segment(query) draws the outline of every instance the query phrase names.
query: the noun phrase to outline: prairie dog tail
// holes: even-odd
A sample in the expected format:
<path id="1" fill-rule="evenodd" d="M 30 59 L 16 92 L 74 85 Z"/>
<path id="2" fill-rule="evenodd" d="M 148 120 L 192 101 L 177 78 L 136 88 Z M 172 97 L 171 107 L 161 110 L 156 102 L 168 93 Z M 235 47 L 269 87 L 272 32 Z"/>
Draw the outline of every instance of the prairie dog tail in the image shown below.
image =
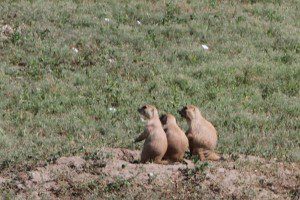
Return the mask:
<path id="1" fill-rule="evenodd" d="M 205 156 L 207 160 L 217 161 L 222 160 L 223 160 L 225 159 L 218 154 L 212 151 L 207 151 L 206 153 L 205 151 Z"/>

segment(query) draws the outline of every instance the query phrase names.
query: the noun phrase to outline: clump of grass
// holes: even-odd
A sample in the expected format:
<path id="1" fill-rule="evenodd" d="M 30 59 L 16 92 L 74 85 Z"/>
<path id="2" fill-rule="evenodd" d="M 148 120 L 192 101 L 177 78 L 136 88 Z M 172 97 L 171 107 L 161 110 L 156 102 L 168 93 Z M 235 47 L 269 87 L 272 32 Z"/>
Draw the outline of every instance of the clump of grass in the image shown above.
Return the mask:
<path id="1" fill-rule="evenodd" d="M 127 180 L 122 178 L 118 178 L 113 182 L 108 184 L 105 189 L 106 192 L 120 191 L 123 187 L 129 187 L 131 185 L 130 180 Z"/>

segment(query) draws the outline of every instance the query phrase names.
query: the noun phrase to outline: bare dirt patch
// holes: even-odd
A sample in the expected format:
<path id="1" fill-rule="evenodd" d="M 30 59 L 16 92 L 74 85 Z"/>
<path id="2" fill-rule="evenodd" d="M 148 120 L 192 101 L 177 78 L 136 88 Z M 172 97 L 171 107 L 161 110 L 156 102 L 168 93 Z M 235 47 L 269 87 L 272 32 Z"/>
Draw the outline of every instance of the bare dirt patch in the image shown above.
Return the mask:
<path id="1" fill-rule="evenodd" d="M 48 199 L 65 198 L 70 199 L 88 197 L 94 196 L 98 198 L 117 197 L 132 199 L 149 198 L 176 198 L 174 199 L 186 198 L 195 199 L 200 197 L 203 199 L 220 198 L 241 199 L 299 199 L 300 177 L 300 163 L 285 163 L 268 160 L 252 156 L 227 156 L 226 161 L 220 162 L 197 162 L 194 164 L 190 159 L 182 163 L 176 163 L 168 165 L 160 165 L 151 163 L 147 164 L 139 164 L 139 151 L 117 148 L 102 148 L 101 150 L 93 154 L 83 156 L 61 157 L 51 164 L 47 164 L 40 166 L 34 166 L 26 170 L 15 171 L 10 173 L 3 173 L 0 177 L 0 185 L 2 189 L 2 195 L 13 195 L 19 198 L 31 198 L 35 199 L 44 198 Z"/>

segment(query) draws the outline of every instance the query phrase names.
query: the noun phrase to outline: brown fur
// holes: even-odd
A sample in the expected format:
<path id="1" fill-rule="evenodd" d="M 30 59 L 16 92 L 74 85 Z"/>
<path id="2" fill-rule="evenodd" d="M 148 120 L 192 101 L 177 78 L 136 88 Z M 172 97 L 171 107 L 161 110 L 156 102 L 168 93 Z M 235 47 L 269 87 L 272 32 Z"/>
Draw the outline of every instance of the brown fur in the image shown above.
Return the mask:
<path id="1" fill-rule="evenodd" d="M 149 105 L 146 105 L 139 109 L 138 108 L 138 112 L 147 120 L 147 124 L 145 129 L 143 133 L 137 138 L 135 140 L 136 143 L 145 139 L 144 146 L 141 155 L 141 163 L 145 163 L 149 161 L 153 161 L 156 163 L 161 164 L 165 164 L 169 163 L 167 161 L 163 161 L 162 159 L 165 154 L 167 150 L 167 139 L 161 123 L 159 117 L 157 109 L 153 106 Z"/>
<path id="2" fill-rule="evenodd" d="M 164 157 L 166 159 L 170 160 L 174 162 L 178 161 L 182 161 L 185 153 L 188 149 L 188 140 L 185 134 L 176 123 L 176 119 L 173 115 L 169 114 L 165 115 L 162 115 L 160 118 L 163 125 L 163 127 L 167 137 L 168 145 L 167 151 Z"/>
<path id="3" fill-rule="evenodd" d="M 202 116 L 198 108 L 192 105 L 189 105 L 185 107 L 178 113 L 187 120 L 189 127 L 189 128 L 186 134 L 189 141 L 189 145 L 190 151 L 193 155 L 197 155 L 199 156 L 201 161 L 207 160 L 211 160 L 216 161 L 221 159 L 221 158 L 218 154 L 213 151 L 216 147 L 217 143 L 217 139 L 218 139 L 216 130 L 213 125 Z"/>

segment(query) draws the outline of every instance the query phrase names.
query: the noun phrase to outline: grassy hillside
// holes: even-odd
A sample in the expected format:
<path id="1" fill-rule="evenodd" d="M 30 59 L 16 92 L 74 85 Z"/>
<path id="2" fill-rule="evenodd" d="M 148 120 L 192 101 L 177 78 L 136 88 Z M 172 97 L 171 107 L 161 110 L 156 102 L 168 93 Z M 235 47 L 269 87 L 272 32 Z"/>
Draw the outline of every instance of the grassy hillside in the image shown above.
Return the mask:
<path id="1" fill-rule="evenodd" d="M 34 162 L 40 160 L 47 160 L 64 155 L 94 152 L 101 146 L 120 147 L 139 149 L 141 144 L 133 146 L 132 141 L 142 129 L 143 125 L 136 110 L 141 105 L 147 103 L 156 105 L 161 112 L 170 112 L 175 114 L 180 125 L 186 130 L 186 122 L 179 117 L 175 110 L 187 104 L 194 104 L 199 106 L 204 116 L 216 126 L 219 136 L 218 151 L 222 153 L 249 154 L 268 158 L 273 157 L 288 161 L 299 161 L 300 147 L 300 13 L 300 3 L 296 0 L 285 1 L 279 0 L 220 1 L 212 0 L 198 1 L 194 0 L 180 1 L 123 1 L 113 0 L 96 2 L 92 1 L 28 1 L 0 2 L 0 26 L 9 25 L 13 28 L 12 34 L 1 33 L 0 42 L 0 168 L 2 169 L 20 162 Z M 201 45 L 207 45 L 209 50 L 203 49 Z"/>

